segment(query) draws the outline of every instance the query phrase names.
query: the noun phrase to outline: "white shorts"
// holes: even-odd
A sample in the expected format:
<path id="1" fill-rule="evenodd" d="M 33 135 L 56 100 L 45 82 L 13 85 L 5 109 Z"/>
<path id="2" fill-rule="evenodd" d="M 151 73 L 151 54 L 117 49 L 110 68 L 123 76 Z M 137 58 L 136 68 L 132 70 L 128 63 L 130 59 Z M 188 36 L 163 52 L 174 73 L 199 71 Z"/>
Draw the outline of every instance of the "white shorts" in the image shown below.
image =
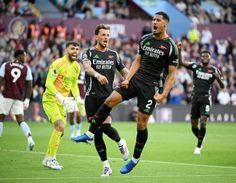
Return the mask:
<path id="1" fill-rule="evenodd" d="M 77 112 L 78 110 L 77 104 L 74 98 L 72 97 L 68 97 L 69 102 L 70 104 L 70 108 L 65 108 L 66 112 L 68 113 Z"/>
<path id="2" fill-rule="evenodd" d="M 6 98 L 4 98 L 0 93 L 0 114 L 8 115 L 10 112 L 10 110 L 13 114 L 17 115 L 22 114 L 23 116 L 24 112 L 23 105 L 23 101 L 14 99 Z"/>

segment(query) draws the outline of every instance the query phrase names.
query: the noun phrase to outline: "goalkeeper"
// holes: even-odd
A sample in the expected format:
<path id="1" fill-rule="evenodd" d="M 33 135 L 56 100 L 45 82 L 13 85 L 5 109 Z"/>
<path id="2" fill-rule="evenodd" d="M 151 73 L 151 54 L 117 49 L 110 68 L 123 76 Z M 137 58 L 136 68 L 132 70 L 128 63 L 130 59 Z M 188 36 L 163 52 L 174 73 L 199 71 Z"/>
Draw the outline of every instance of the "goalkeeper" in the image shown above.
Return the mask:
<path id="1" fill-rule="evenodd" d="M 78 43 L 71 41 L 72 42 L 67 42 L 64 56 L 54 61 L 50 66 L 45 84 L 46 88 L 45 93 L 44 91 L 42 102 L 44 110 L 50 122 L 53 123 L 54 127 L 50 137 L 47 150 L 46 155 L 42 163 L 46 167 L 56 170 L 61 170 L 63 167 L 57 162 L 56 157 L 57 151 L 60 144 L 61 136 L 62 138 L 64 130 L 66 123 L 66 113 L 74 110 L 74 101 L 68 97 L 69 93 L 71 92 L 76 102 L 81 115 L 85 115 L 84 102 L 80 97 L 80 96 L 77 84 L 77 79 L 79 75 L 80 71 L 80 67 L 77 61 L 79 53 L 79 47 Z"/>

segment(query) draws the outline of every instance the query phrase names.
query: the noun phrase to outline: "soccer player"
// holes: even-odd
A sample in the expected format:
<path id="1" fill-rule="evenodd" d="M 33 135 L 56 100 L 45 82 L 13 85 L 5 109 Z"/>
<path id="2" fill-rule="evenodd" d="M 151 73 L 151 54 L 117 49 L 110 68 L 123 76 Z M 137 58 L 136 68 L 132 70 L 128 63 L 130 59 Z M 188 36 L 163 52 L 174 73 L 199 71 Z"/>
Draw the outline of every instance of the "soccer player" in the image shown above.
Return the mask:
<path id="1" fill-rule="evenodd" d="M 94 116 L 92 122 L 88 131 L 74 139 L 78 142 L 84 142 L 89 139 L 92 139 L 103 121 L 105 120 L 113 107 L 124 100 L 127 100 L 131 98 L 137 97 L 138 101 L 137 126 L 137 133 L 133 156 L 125 165 L 121 167 L 120 171 L 122 174 L 129 173 L 137 164 L 148 137 L 148 132 L 147 128 L 148 120 L 154 109 L 156 102 L 161 103 L 167 96 L 175 80 L 176 67 L 178 64 L 178 51 L 176 46 L 172 39 L 168 36 L 166 31 L 169 20 L 169 16 L 164 12 L 157 12 L 152 19 L 152 33 L 143 36 L 140 41 L 138 54 L 133 62 L 127 77 L 122 83 L 120 88 L 114 90 L 101 106 Z M 159 83 L 161 75 L 163 75 L 163 71 L 167 74 L 163 90 L 161 94 L 155 91 L 158 90 L 157 83 Z"/>
<path id="2" fill-rule="evenodd" d="M 42 102 L 44 110 L 49 120 L 54 126 L 48 145 L 46 155 L 42 163 L 46 167 L 56 170 L 61 170 L 63 167 L 58 163 L 56 159 L 56 155 L 60 142 L 61 138 L 63 134 L 66 123 L 66 113 L 71 111 L 74 106 L 74 101 L 69 98 L 68 96 L 71 90 L 72 95 L 75 99 L 80 113 L 85 114 L 84 101 L 80 97 L 78 88 L 77 83 L 77 79 L 79 75 L 80 71 L 80 67 L 77 61 L 79 52 L 79 45 L 75 42 L 71 41 L 66 43 L 65 55 L 62 57 L 54 61 L 50 66 L 45 84 L 46 88 L 45 93 L 44 91 Z"/>
<path id="3" fill-rule="evenodd" d="M 78 110 L 75 110 L 69 113 L 68 114 L 69 118 L 70 130 L 70 138 L 80 135 L 81 123 L 81 119 L 80 114 Z"/>
<path id="4" fill-rule="evenodd" d="M 110 28 L 103 24 L 99 24 L 95 29 L 95 35 L 96 43 L 95 47 L 88 48 L 84 53 L 82 57 L 83 65 L 85 70 L 86 86 L 86 92 L 85 105 L 87 117 L 88 121 L 91 123 L 94 116 L 96 112 L 113 90 L 113 83 L 116 70 L 118 70 L 123 77 L 126 78 L 128 73 L 128 71 L 124 66 L 117 52 L 108 48 L 110 33 Z M 104 119 L 102 124 L 95 134 L 94 139 L 95 146 L 103 165 L 103 171 L 101 176 L 109 176 L 112 172 L 107 157 L 106 146 L 103 137 L 103 133 L 116 142 L 124 160 L 127 160 L 129 153 L 125 139 L 121 139 L 121 138 L 117 130 L 111 126 L 112 119 L 109 113 L 108 116 Z"/>
<path id="5" fill-rule="evenodd" d="M 72 110 L 72 111 L 68 113 L 69 118 L 70 130 L 70 138 L 77 136 L 81 134 L 81 116 L 79 110 L 78 112 L 78 108 L 74 108 L 74 110 Z M 84 98 L 84 79 L 85 75 L 84 70 L 81 70 L 80 73 L 79 77 L 77 81 L 78 86 L 80 94 L 80 97 L 83 98 Z"/>
<path id="6" fill-rule="evenodd" d="M 0 95 L 0 137 L 3 132 L 3 122 L 5 118 L 10 112 L 15 115 L 17 121 L 27 139 L 27 150 L 33 150 L 35 143 L 32 136 L 30 129 L 24 119 L 24 112 L 29 106 L 30 99 L 32 92 L 32 73 L 30 68 L 24 64 L 26 54 L 24 50 L 16 50 L 14 55 L 15 59 L 13 62 L 7 62 L 2 65 L 0 69 L 0 87 L 3 86 L 5 87 Z M 24 98 L 24 103 L 23 101 Z"/>
<path id="7" fill-rule="evenodd" d="M 206 130 L 206 123 L 209 116 L 212 102 L 211 99 L 211 92 L 213 83 L 215 79 L 216 79 L 219 84 L 221 88 L 224 88 L 224 84 L 221 75 L 220 71 L 215 67 L 211 65 L 210 66 L 211 55 L 209 51 L 205 50 L 201 51 L 200 54 L 200 63 L 196 63 L 186 62 L 182 61 L 182 57 L 181 52 L 182 45 L 180 41 L 177 45 L 178 46 L 179 54 L 179 62 L 180 66 L 184 66 L 185 67 L 193 72 L 193 81 L 194 87 L 192 93 L 192 97 L 191 118 L 191 122 L 192 130 L 193 134 L 197 137 L 198 141 L 197 145 L 193 153 L 198 155 L 201 153 L 201 149 L 203 141 L 205 136 Z M 200 121 L 200 130 L 198 127 L 199 119 Z"/>

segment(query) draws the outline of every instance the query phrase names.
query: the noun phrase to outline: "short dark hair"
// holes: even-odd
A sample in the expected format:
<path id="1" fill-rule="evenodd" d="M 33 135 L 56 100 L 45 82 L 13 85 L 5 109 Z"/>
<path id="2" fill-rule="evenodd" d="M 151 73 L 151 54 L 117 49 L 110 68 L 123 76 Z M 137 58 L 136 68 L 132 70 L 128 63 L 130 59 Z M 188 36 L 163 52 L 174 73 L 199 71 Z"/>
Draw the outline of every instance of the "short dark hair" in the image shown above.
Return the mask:
<path id="1" fill-rule="evenodd" d="M 66 44 L 66 48 L 70 46 L 71 45 L 80 47 L 78 46 L 80 46 L 79 43 L 78 43 L 74 41 L 68 41 Z"/>
<path id="2" fill-rule="evenodd" d="M 202 50 L 200 53 L 201 56 L 203 54 L 206 53 L 208 54 L 211 55 L 210 51 L 206 50 Z"/>
<path id="3" fill-rule="evenodd" d="M 162 15 L 163 18 L 169 22 L 170 22 L 170 19 L 168 14 L 162 11 L 158 11 L 160 12 L 156 12 L 155 15 Z"/>
<path id="4" fill-rule="evenodd" d="M 20 55 L 25 55 L 25 51 L 20 49 L 17 49 L 14 54 L 14 57 L 18 57 Z"/>
<path id="5" fill-rule="evenodd" d="M 96 26 L 95 31 L 94 30 L 95 35 L 98 35 L 100 30 L 102 29 L 109 30 L 110 30 L 110 27 L 108 25 L 102 24 L 100 24 Z"/>

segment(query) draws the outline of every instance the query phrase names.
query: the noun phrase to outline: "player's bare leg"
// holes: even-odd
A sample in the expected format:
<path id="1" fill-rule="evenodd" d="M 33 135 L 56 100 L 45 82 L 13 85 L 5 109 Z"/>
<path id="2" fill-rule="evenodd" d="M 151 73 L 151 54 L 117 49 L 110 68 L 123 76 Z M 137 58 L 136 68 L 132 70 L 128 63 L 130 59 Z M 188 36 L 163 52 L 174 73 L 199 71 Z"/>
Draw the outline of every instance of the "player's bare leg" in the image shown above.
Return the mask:
<path id="1" fill-rule="evenodd" d="M 3 122 L 5 118 L 5 115 L 4 114 L 0 114 L 0 138 L 2 136 L 3 132 Z"/>
<path id="2" fill-rule="evenodd" d="M 32 151 L 35 145 L 35 143 L 32 137 L 32 134 L 30 129 L 27 123 L 25 122 L 24 117 L 22 114 L 18 114 L 20 115 L 15 115 L 17 123 L 18 123 L 22 130 L 24 134 L 27 139 L 27 148 L 25 149 Z"/>

